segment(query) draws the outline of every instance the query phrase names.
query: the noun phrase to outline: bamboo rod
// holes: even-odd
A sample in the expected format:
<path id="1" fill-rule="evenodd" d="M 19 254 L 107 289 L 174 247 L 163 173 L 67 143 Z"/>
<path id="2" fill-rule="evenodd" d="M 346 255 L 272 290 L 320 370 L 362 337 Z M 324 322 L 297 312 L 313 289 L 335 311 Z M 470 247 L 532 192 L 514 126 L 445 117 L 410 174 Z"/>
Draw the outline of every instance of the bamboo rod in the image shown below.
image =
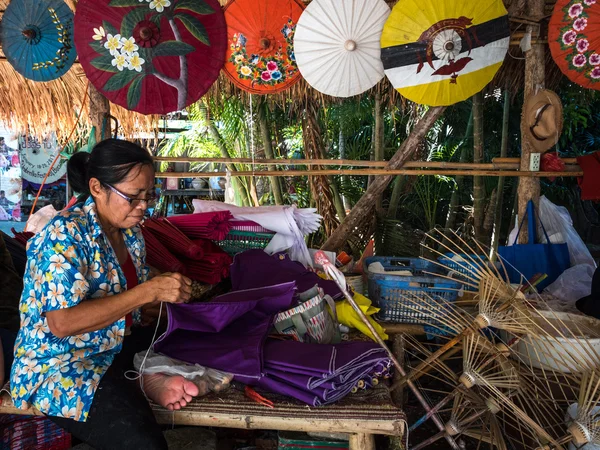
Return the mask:
<path id="1" fill-rule="evenodd" d="M 553 172 L 532 172 L 526 171 L 522 172 L 515 170 L 508 171 L 504 170 L 433 170 L 405 169 L 391 170 L 372 168 L 374 169 L 338 169 L 271 171 L 238 171 L 230 174 L 234 177 L 255 176 L 268 176 L 287 177 L 317 175 L 349 175 L 358 176 L 381 175 L 410 175 L 414 176 L 418 175 L 469 176 L 489 176 L 520 177 L 534 178 L 549 177 L 579 177 L 583 176 L 583 171 Z M 207 177 L 223 177 L 227 176 L 227 172 L 156 172 L 155 178 L 184 178 Z"/>
<path id="2" fill-rule="evenodd" d="M 385 167 L 388 161 L 374 161 L 339 159 L 261 159 L 241 158 L 204 158 L 182 157 L 154 157 L 155 162 L 178 162 L 189 163 L 193 162 L 204 163 L 241 163 L 251 165 L 305 165 L 369 167 Z M 469 163 L 434 161 L 409 161 L 404 164 L 402 168 L 432 168 L 455 169 L 476 169 L 493 170 L 500 169 L 517 170 L 519 167 L 519 158 L 494 158 L 491 163 Z M 562 160 L 568 165 L 576 165 L 576 158 L 566 158 Z"/>

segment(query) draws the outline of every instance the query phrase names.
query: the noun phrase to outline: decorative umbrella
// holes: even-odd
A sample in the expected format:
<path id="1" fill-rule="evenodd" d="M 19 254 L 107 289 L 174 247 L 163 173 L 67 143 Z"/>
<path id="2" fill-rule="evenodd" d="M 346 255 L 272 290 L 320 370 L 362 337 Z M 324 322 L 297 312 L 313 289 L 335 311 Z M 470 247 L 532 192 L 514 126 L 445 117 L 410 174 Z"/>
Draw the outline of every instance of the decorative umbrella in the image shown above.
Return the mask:
<path id="1" fill-rule="evenodd" d="M 595 0 L 558 0 L 555 5 L 553 14 L 550 20 L 548 31 L 548 39 L 551 52 L 555 61 L 564 74 L 572 81 L 584 87 L 594 89 L 600 89 L 600 4 Z"/>
<path id="2" fill-rule="evenodd" d="M 225 72 L 235 85 L 248 92 L 260 94 L 280 92 L 288 88 L 300 79 L 293 48 L 293 41 L 296 25 L 304 7 L 299 0 L 231 0 L 226 6 L 224 11 L 228 30 L 228 47 L 225 68 Z"/>
<path id="3" fill-rule="evenodd" d="M 91 83 L 111 101 L 124 107 L 145 114 L 163 114 L 182 109 L 199 99 L 210 87 L 217 78 L 224 61 L 226 45 L 226 27 L 224 17 L 217 0 L 80 0 L 75 17 L 75 42 L 83 69 Z"/>
<path id="4" fill-rule="evenodd" d="M 307 7 L 299 21 L 294 41 L 295 50 L 299 69 L 306 81 L 315 89 L 325 94 L 338 97 L 348 97 L 359 94 L 369 89 L 382 79 L 384 74 L 381 56 L 380 40 L 384 24 L 390 13 L 390 9 L 383 0 L 314 0 Z"/>
<path id="5" fill-rule="evenodd" d="M 76 54 L 72 39 L 73 33 L 73 11 L 61 0 L 12 0 L 8 5 L 4 13 L 0 27 L 0 38 L 5 56 L 14 69 L 25 77 L 37 81 L 48 81 L 58 78 L 68 71 L 76 58 Z"/>
<path id="6" fill-rule="evenodd" d="M 30 136 L 27 137 L 23 136 L 19 138 L 19 156 L 22 178 L 33 183 L 40 184 L 45 181 L 47 184 L 55 182 L 61 179 L 66 173 L 67 168 L 66 159 L 60 157 L 49 174 L 48 172 L 60 149 L 55 133 L 53 133 L 41 141 L 34 137 Z"/>
<path id="7" fill-rule="evenodd" d="M 386 74 L 393 85 L 403 96 L 415 102 L 433 106 L 450 105 L 466 99 L 484 88 L 492 79 L 504 60 L 509 44 L 509 29 L 507 12 L 501 0 L 446 0 L 442 2 L 431 0 L 400 0 L 394 7 L 385 25 L 381 39 L 382 59 Z"/>

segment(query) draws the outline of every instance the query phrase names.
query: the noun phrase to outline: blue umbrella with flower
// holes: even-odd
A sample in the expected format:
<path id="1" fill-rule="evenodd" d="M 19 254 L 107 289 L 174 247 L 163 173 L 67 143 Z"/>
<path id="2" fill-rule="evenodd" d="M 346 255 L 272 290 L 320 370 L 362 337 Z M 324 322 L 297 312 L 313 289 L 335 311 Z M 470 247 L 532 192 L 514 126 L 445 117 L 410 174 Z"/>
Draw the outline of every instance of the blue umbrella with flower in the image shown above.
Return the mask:
<path id="1" fill-rule="evenodd" d="M 26 78 L 36 81 L 48 81 L 58 78 L 69 70 L 76 58 L 76 52 L 73 43 L 73 13 L 67 5 L 61 0 L 12 0 L 7 7 L 0 24 L 0 38 L 5 56 L 14 69 Z"/>

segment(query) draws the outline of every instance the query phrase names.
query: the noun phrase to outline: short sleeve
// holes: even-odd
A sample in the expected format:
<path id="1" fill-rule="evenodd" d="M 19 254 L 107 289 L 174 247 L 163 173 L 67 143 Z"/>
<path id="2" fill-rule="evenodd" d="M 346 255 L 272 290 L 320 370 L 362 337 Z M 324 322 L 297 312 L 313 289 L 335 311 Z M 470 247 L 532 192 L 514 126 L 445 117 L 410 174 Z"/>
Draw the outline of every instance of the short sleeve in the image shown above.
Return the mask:
<path id="1" fill-rule="evenodd" d="M 87 261 L 83 254 L 81 238 L 77 239 L 79 229 L 74 229 L 72 224 L 66 222 L 64 218 L 59 218 L 50 224 L 35 238 L 34 245 L 29 247 L 28 254 L 30 261 L 26 275 L 30 280 L 35 296 L 41 300 L 42 312 L 44 312 L 76 306 L 81 300 L 85 299 L 90 289 L 90 286 L 84 275 L 87 270 Z"/>

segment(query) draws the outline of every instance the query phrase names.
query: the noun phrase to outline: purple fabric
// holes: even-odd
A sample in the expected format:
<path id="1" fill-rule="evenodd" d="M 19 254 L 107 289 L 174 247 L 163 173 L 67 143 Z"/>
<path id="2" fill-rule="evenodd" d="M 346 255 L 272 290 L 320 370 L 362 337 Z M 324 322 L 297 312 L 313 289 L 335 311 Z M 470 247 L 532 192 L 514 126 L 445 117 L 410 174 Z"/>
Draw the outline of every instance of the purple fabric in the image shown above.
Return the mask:
<path id="1" fill-rule="evenodd" d="M 272 324 L 274 315 L 291 307 L 296 289 L 294 283 L 284 283 L 279 285 L 233 292 L 216 298 L 213 302 L 193 304 L 167 304 L 168 330 L 154 343 L 154 350 L 176 359 L 205 366 L 248 377 L 259 377 L 262 373 L 262 354 L 264 341 Z"/>
<path id="2" fill-rule="evenodd" d="M 317 274 L 306 269 L 301 263 L 291 260 L 286 253 L 277 253 L 271 256 L 259 249 L 253 249 L 236 255 L 230 270 L 233 291 L 262 287 L 286 282 L 295 281 L 299 292 L 304 292 L 312 288 L 317 284 L 323 289 L 325 293 L 335 299 L 341 298 L 343 294 L 334 282 L 320 278 Z"/>
<path id="3" fill-rule="evenodd" d="M 391 362 L 384 349 L 373 343 L 367 342 L 352 342 L 330 345 L 302 343 L 289 340 L 280 341 L 271 339 L 266 342 L 264 348 L 264 376 L 257 379 L 235 376 L 238 381 L 260 387 L 266 390 L 293 397 L 310 405 L 317 406 L 335 402 L 350 393 L 352 389 L 362 381 L 366 387 L 371 387 L 373 379 L 390 376 Z"/>

